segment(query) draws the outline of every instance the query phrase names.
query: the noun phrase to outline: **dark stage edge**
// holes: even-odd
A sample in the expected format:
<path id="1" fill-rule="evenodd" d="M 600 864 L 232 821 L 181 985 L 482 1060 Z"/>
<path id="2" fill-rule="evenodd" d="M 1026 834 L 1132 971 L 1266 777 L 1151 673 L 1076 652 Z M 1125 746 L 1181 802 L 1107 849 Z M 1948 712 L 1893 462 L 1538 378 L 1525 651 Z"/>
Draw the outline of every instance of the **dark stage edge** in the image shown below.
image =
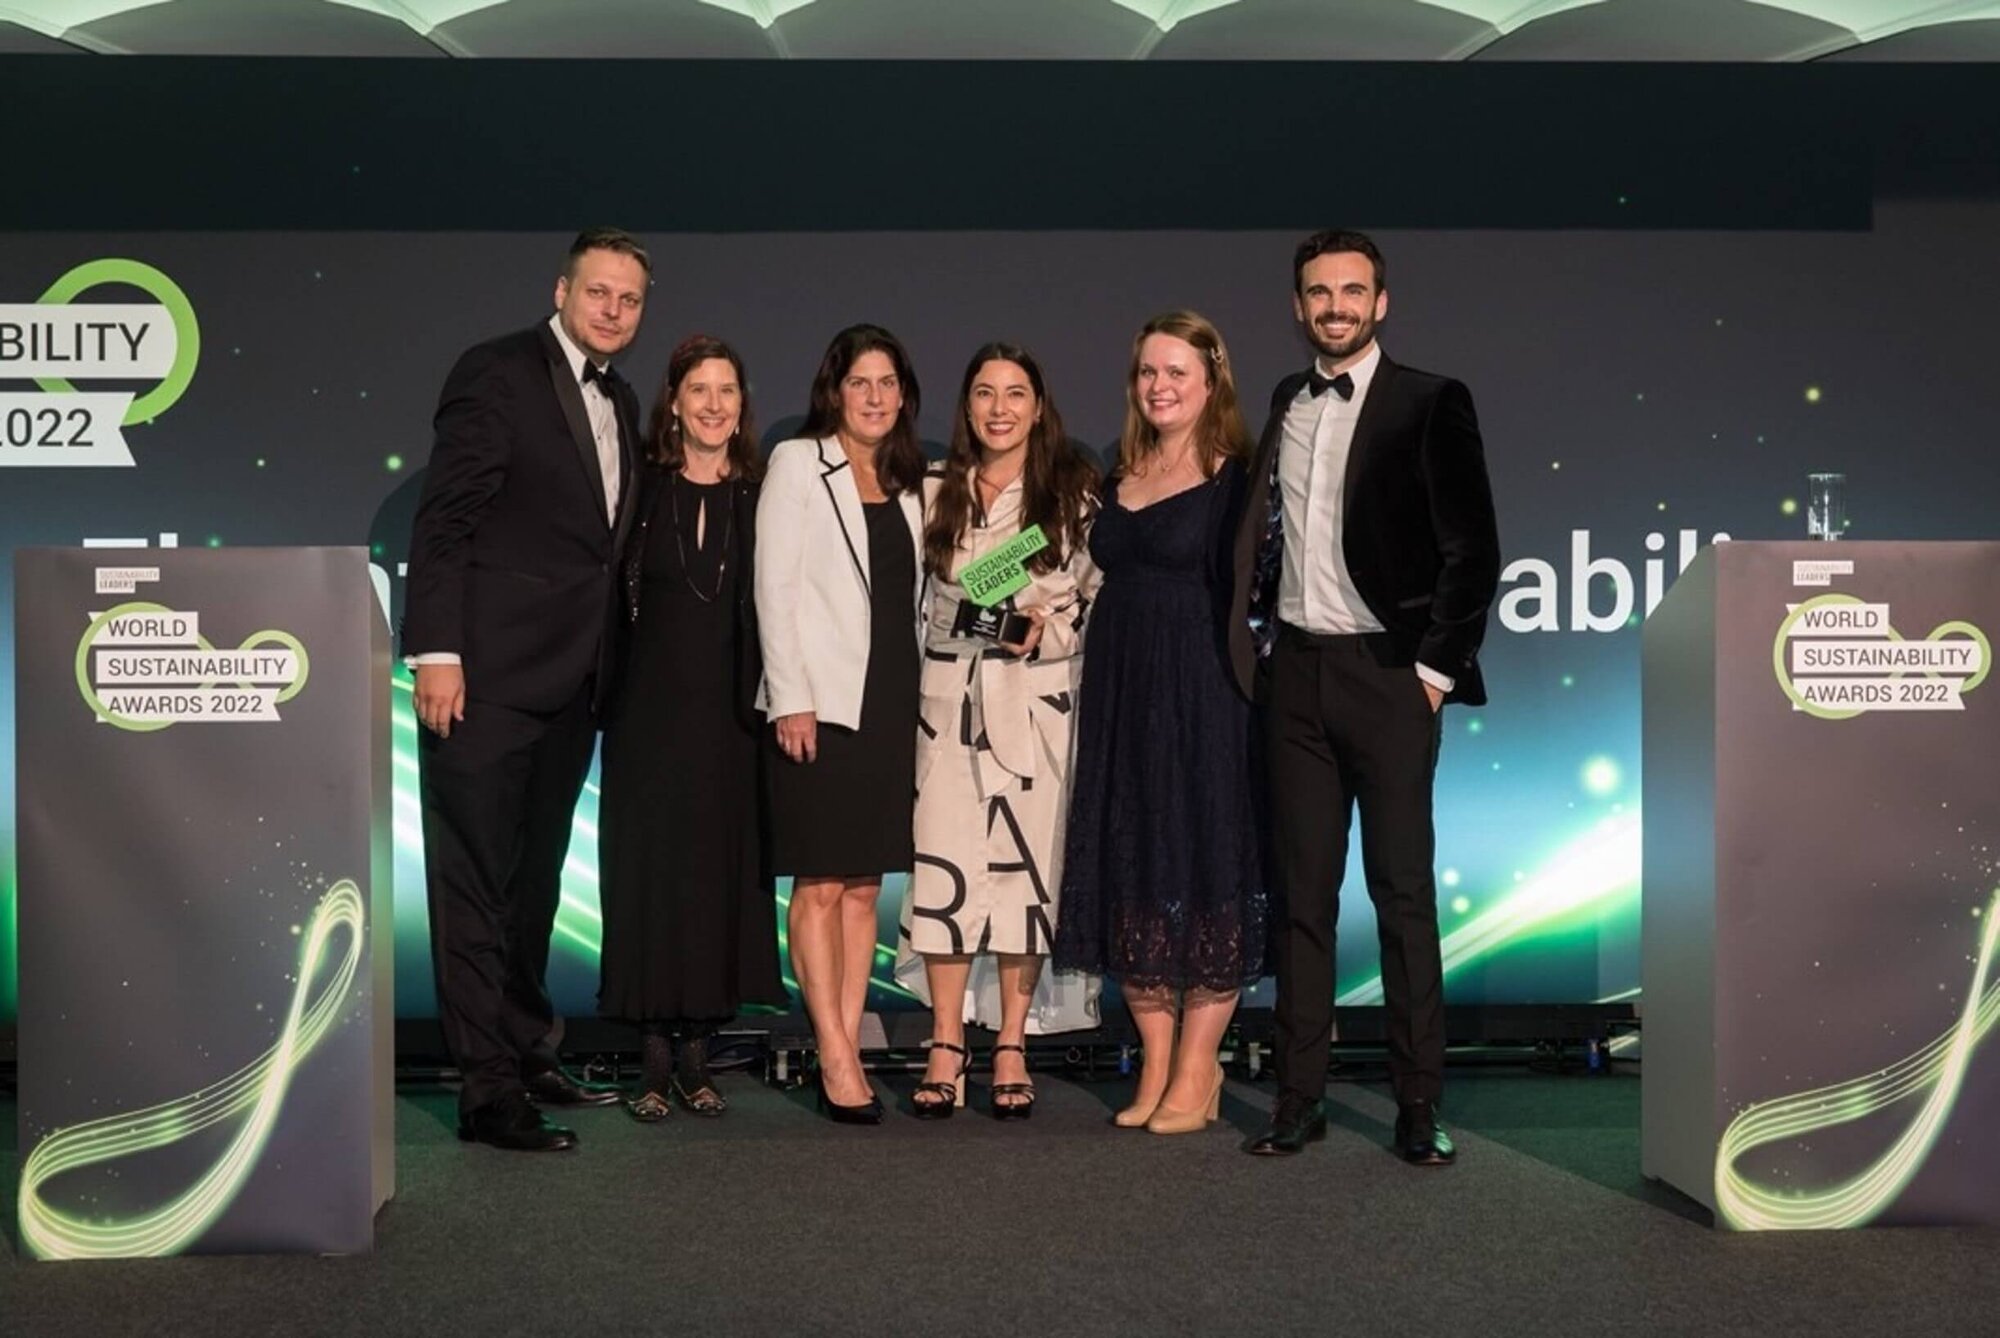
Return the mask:
<path id="1" fill-rule="evenodd" d="M 380 1216 L 374 1255 L 340 1259 L 273 1257 L 50 1264 L 13 1259 L 0 1270 L 0 1314 L 10 1335 L 190 1332 L 389 1335 L 409 1332 L 608 1333 L 1269 1334 L 1989 1334 L 2000 1305 L 2000 1232 L 1944 1229 L 1754 1236 L 1714 1232 L 1691 1204 L 1638 1174 L 1638 1079 L 1454 1070 L 1447 1114 L 1462 1147 L 1459 1166 L 1433 1172 L 1406 1167 L 1385 1151 L 1394 1108 L 1377 1084 L 1337 1083 L 1332 1136 L 1296 1160 L 1253 1159 L 1238 1147 L 1263 1121 L 1271 1086 L 1231 1081 L 1219 1125 L 1175 1139 L 1111 1130 L 1105 1122 L 1128 1088 L 1040 1074 L 1041 1104 L 1028 1124 L 998 1124 L 975 1108 L 937 1125 L 907 1115 L 909 1079 L 877 1083 L 896 1105 L 879 1129 L 837 1128 L 814 1115 L 807 1095 L 732 1075 L 722 1080 L 732 1111 L 708 1122 L 678 1112 L 666 1126 L 637 1126 L 615 1108 L 576 1115 L 583 1148 L 573 1154 L 509 1155 L 456 1142 L 449 1090 L 409 1087 L 398 1098 L 399 1194 Z M 0 1103 L 6 1139 L 13 1139 L 13 1105 Z"/>

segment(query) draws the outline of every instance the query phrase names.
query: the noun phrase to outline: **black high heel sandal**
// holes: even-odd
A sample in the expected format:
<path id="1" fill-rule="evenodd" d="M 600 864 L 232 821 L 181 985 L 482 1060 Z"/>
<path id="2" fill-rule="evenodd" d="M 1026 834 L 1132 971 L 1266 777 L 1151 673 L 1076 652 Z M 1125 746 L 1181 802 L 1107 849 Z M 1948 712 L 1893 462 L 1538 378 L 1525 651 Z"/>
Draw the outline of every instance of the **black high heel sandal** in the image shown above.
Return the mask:
<path id="1" fill-rule="evenodd" d="M 1031 1117 L 1036 1097 L 1035 1085 L 1030 1081 L 1019 1083 L 995 1083 L 990 1087 L 991 1113 L 996 1120 L 1027 1119 Z M 1025 1068 L 1027 1061 L 1027 1053 L 1023 1045 L 1011 1044 L 997 1044 L 991 1048 L 994 1055 L 1006 1051 L 1020 1053 Z"/>
<path id="2" fill-rule="evenodd" d="M 912 1105 L 916 1117 L 922 1119 L 948 1119 L 955 1110 L 965 1104 L 965 1076 L 970 1066 L 970 1056 L 967 1047 L 942 1041 L 928 1040 L 923 1043 L 924 1050 L 941 1049 L 957 1054 L 962 1061 L 956 1081 L 920 1082 L 914 1090 Z M 927 1101 L 920 1098 L 929 1094 L 939 1099 Z"/>

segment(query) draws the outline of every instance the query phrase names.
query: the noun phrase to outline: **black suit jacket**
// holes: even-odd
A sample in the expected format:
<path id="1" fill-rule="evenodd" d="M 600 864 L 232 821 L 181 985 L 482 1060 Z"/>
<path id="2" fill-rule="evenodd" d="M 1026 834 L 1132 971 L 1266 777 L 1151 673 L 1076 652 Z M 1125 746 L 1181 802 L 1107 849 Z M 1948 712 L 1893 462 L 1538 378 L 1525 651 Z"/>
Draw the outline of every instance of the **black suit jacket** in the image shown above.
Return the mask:
<path id="1" fill-rule="evenodd" d="M 580 387 L 552 330 L 544 323 L 476 346 L 461 356 L 446 379 L 434 421 L 435 441 L 414 524 L 402 634 L 403 653 L 456 652 L 463 659 L 468 699 L 530 711 L 557 711 L 588 683 L 606 684 L 619 551 L 636 503 L 637 396 L 621 378 L 613 388 L 621 441 L 621 500 L 616 524 L 607 520 L 601 471 Z"/>
<path id="2" fill-rule="evenodd" d="M 1345 471 L 1342 551 L 1358 593 L 1402 654 L 1454 679 L 1448 700 L 1483 705 L 1487 697 L 1476 657 L 1499 580 L 1500 551 L 1489 480 L 1470 392 L 1456 380 L 1400 366 L 1385 356 L 1380 359 L 1355 426 Z M 1265 534 L 1284 415 L 1307 378 L 1301 371 L 1278 383 L 1258 448 L 1236 536 L 1230 643 L 1232 664 L 1243 692 L 1255 696 L 1257 657 L 1248 618 L 1259 547 Z M 1276 564 L 1266 562 L 1265 580 L 1277 580 Z"/>

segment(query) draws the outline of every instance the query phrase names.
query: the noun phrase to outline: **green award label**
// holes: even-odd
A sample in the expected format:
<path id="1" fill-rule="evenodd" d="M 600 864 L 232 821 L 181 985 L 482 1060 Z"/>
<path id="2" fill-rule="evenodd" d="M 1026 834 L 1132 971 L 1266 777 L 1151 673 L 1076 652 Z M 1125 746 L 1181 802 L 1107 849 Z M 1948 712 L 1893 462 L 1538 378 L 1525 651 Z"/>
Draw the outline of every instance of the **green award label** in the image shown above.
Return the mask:
<path id="1" fill-rule="evenodd" d="M 981 607 L 992 607 L 1027 586 L 1030 579 L 1024 565 L 1026 560 L 1047 546 L 1047 538 L 1039 525 L 1032 525 L 980 559 L 967 564 L 958 578 L 968 600 Z"/>

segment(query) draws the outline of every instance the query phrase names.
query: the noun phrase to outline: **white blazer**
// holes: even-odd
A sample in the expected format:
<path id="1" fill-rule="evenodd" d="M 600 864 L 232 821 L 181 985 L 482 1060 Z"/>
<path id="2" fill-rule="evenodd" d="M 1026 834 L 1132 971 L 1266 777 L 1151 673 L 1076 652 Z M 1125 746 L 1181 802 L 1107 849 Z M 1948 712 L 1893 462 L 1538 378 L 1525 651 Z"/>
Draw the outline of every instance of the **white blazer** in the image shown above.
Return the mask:
<path id="1" fill-rule="evenodd" d="M 835 437 L 781 441 L 771 454 L 758 501 L 755 595 L 764 670 L 755 705 L 770 718 L 810 711 L 824 722 L 858 729 L 869 654 L 871 617 L 868 539 L 861 499 L 845 454 Z M 920 490 L 907 490 L 897 496 L 909 528 L 918 577 L 911 604 L 912 655 L 920 654 L 923 636 L 922 499 Z"/>

